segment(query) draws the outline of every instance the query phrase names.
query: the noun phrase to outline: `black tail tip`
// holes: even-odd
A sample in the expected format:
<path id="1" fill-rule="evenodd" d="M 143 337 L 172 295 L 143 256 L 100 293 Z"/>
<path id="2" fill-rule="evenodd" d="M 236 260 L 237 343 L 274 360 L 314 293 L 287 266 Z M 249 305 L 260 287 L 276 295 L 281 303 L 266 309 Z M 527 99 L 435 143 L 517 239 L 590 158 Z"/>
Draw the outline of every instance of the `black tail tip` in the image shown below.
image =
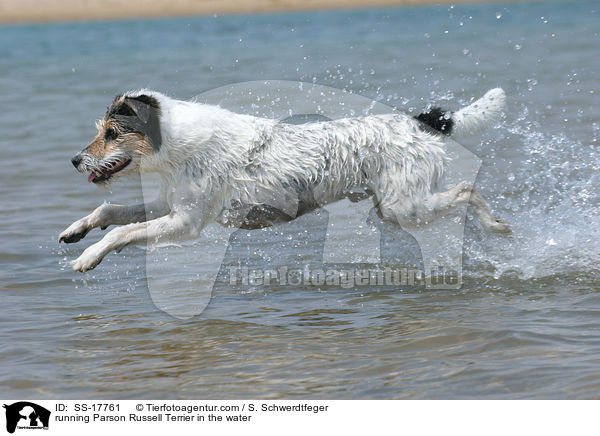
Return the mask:
<path id="1" fill-rule="evenodd" d="M 427 125 L 433 129 L 441 133 L 447 135 L 451 135 L 454 124 L 453 120 L 450 117 L 450 113 L 443 111 L 440 107 L 435 107 L 426 112 L 422 113 L 414 117 L 416 119 Z"/>

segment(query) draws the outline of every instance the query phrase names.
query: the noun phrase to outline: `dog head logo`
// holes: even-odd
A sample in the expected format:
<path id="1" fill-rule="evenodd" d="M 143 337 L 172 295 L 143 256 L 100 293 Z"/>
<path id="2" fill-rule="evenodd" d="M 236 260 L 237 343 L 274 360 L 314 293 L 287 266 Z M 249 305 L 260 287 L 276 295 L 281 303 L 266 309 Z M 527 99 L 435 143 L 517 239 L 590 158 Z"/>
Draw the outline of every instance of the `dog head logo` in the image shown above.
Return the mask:
<path id="1" fill-rule="evenodd" d="M 47 429 L 49 425 L 49 421 L 51 412 L 45 408 L 34 403 L 24 401 L 2 406 L 6 409 L 6 428 L 9 433 L 14 433 L 17 428 L 22 429 Z"/>

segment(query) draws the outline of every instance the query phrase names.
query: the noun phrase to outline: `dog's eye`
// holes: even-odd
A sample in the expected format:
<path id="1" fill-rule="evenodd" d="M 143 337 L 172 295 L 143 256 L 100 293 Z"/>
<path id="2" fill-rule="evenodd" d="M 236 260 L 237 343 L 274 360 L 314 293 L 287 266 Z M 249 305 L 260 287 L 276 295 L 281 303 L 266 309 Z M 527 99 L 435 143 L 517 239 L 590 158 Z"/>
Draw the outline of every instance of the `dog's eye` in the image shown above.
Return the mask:
<path id="1" fill-rule="evenodd" d="M 108 127 L 105 132 L 105 139 L 108 140 L 113 140 L 117 138 L 118 134 L 118 133 L 114 128 L 110 127 Z"/>

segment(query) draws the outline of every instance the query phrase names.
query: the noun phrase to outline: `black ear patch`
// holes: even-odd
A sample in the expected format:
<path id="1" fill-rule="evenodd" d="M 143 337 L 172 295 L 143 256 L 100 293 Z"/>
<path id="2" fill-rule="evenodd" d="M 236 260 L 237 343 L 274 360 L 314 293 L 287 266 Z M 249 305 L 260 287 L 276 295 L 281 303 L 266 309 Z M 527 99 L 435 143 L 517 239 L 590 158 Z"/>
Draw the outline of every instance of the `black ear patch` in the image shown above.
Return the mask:
<path id="1" fill-rule="evenodd" d="M 156 109 L 160 109 L 160 106 L 157 100 L 153 97 L 146 95 L 141 95 L 139 96 L 133 97 L 129 97 L 129 100 L 133 100 L 138 101 L 152 107 Z"/>
<path id="2" fill-rule="evenodd" d="M 141 96 L 129 97 L 116 96 L 117 97 L 107 112 L 106 118 L 115 120 L 118 124 L 122 133 L 138 133 L 144 135 L 150 142 L 155 152 L 159 150 L 162 143 L 160 125 L 160 104 L 156 98 L 146 95 L 139 95 Z"/>
<path id="3" fill-rule="evenodd" d="M 427 112 L 422 113 L 414 117 L 416 119 L 422 122 L 433 129 L 443 134 L 448 135 L 452 133 L 454 122 L 447 114 L 447 112 L 438 107 L 434 107 Z"/>
<path id="4" fill-rule="evenodd" d="M 125 116 L 136 116 L 136 114 L 134 110 L 127 104 L 123 102 L 117 104 L 113 104 L 109 110 L 109 115 L 114 116 L 114 115 Z"/>

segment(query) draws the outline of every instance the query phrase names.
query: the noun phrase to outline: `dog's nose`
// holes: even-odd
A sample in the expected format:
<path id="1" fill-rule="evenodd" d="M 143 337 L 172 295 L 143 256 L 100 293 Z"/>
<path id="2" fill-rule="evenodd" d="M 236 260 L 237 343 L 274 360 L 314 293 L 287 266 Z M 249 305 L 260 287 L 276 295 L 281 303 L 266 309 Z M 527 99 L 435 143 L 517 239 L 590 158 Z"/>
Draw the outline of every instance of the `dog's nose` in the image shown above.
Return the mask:
<path id="1" fill-rule="evenodd" d="M 81 156 L 78 154 L 71 159 L 71 161 L 75 168 L 77 168 L 81 162 L 82 160 Z"/>

